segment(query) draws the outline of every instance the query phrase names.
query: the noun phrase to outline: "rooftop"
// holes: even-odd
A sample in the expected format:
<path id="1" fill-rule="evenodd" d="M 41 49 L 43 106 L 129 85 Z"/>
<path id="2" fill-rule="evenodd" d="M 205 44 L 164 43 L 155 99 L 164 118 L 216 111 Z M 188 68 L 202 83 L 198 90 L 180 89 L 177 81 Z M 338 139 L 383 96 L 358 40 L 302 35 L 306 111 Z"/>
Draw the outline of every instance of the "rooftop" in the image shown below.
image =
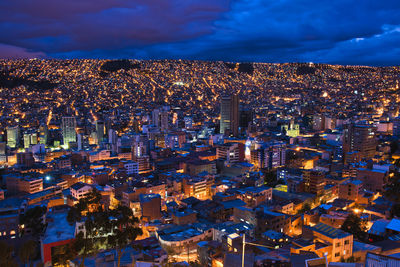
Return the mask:
<path id="1" fill-rule="evenodd" d="M 330 226 L 323 223 L 319 223 L 313 227 L 310 227 L 312 230 L 328 237 L 336 239 L 337 238 L 344 238 L 351 235 L 351 234 L 344 231 Z"/>
<path id="2" fill-rule="evenodd" d="M 74 238 L 75 230 L 75 225 L 70 225 L 67 220 L 67 212 L 54 212 L 47 215 L 48 224 L 44 235 L 42 239 L 42 244 L 48 244 L 60 241 L 72 239 Z"/>

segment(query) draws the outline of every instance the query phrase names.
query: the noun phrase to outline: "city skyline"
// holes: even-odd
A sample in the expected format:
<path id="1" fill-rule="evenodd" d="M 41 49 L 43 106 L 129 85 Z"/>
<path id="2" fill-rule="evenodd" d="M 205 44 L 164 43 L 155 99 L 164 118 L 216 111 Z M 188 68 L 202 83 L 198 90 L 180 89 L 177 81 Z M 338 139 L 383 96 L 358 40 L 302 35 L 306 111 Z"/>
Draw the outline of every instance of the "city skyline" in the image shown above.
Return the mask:
<path id="1" fill-rule="evenodd" d="M 311 1 L 276 1 L 272 3 L 257 1 L 250 2 L 221 0 L 217 1 L 198 1 L 182 2 L 177 0 L 165 2 L 155 1 L 97 1 L 95 6 L 90 0 L 76 2 L 39 0 L 34 2 L 19 1 L 1 1 L 0 9 L 0 58 L 100 58 L 169 59 L 218 60 L 234 62 L 264 62 L 268 63 L 307 62 L 352 65 L 362 65 L 383 66 L 398 65 L 400 55 L 397 45 L 400 39 L 400 6 L 398 1 L 332 1 L 328 3 Z"/>
<path id="2" fill-rule="evenodd" d="M 301 0 L 67 0 L 0 0 L 0 266 L 71 267 L 128 267 L 132 266 L 183 267 L 333 267 L 400 266 L 400 1 L 346 0 L 325 1 Z"/>

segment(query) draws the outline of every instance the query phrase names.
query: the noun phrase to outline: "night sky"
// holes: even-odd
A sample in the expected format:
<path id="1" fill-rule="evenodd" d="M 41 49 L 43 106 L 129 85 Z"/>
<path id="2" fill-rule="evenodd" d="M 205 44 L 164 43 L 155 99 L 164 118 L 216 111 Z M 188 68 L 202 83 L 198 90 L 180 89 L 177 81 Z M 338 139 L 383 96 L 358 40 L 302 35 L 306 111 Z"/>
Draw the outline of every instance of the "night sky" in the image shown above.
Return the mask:
<path id="1" fill-rule="evenodd" d="M 361 0 L 357 1 L 345 0 L 299 0 L 295 1 L 243 0 L 233 1 L 223 0 L 17 0 L 0 0 L 0 58 L 92 58 L 189 59 L 238 61 L 277 62 L 314 62 L 344 64 L 379 65 L 400 65 L 400 0 Z"/>

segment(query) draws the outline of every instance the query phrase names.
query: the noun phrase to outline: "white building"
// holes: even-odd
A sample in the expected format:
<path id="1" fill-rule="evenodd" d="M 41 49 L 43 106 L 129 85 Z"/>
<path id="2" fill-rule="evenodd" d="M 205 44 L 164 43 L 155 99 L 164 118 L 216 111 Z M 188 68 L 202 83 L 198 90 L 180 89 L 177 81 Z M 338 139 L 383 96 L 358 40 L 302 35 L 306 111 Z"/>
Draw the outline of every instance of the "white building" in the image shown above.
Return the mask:
<path id="1" fill-rule="evenodd" d="M 89 185 L 81 182 L 78 182 L 70 187 L 70 191 L 72 196 L 76 199 L 78 200 L 85 197 L 88 193 L 92 191 L 93 187 Z"/>

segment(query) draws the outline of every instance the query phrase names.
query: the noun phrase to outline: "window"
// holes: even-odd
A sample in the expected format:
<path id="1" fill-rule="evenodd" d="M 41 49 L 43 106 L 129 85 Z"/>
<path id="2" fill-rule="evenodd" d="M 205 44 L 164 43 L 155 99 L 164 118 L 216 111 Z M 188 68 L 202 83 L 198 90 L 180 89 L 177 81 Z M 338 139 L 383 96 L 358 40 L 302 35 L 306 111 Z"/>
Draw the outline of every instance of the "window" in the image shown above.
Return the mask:
<path id="1" fill-rule="evenodd" d="M 340 252 L 336 253 L 335 252 L 335 257 L 339 257 L 340 256 Z"/>
<path id="2" fill-rule="evenodd" d="M 345 240 L 344 244 L 347 245 L 349 244 L 349 240 Z"/>
<path id="3" fill-rule="evenodd" d="M 341 243 L 340 245 L 340 242 L 337 242 L 336 245 L 336 247 L 340 247 Z"/>

